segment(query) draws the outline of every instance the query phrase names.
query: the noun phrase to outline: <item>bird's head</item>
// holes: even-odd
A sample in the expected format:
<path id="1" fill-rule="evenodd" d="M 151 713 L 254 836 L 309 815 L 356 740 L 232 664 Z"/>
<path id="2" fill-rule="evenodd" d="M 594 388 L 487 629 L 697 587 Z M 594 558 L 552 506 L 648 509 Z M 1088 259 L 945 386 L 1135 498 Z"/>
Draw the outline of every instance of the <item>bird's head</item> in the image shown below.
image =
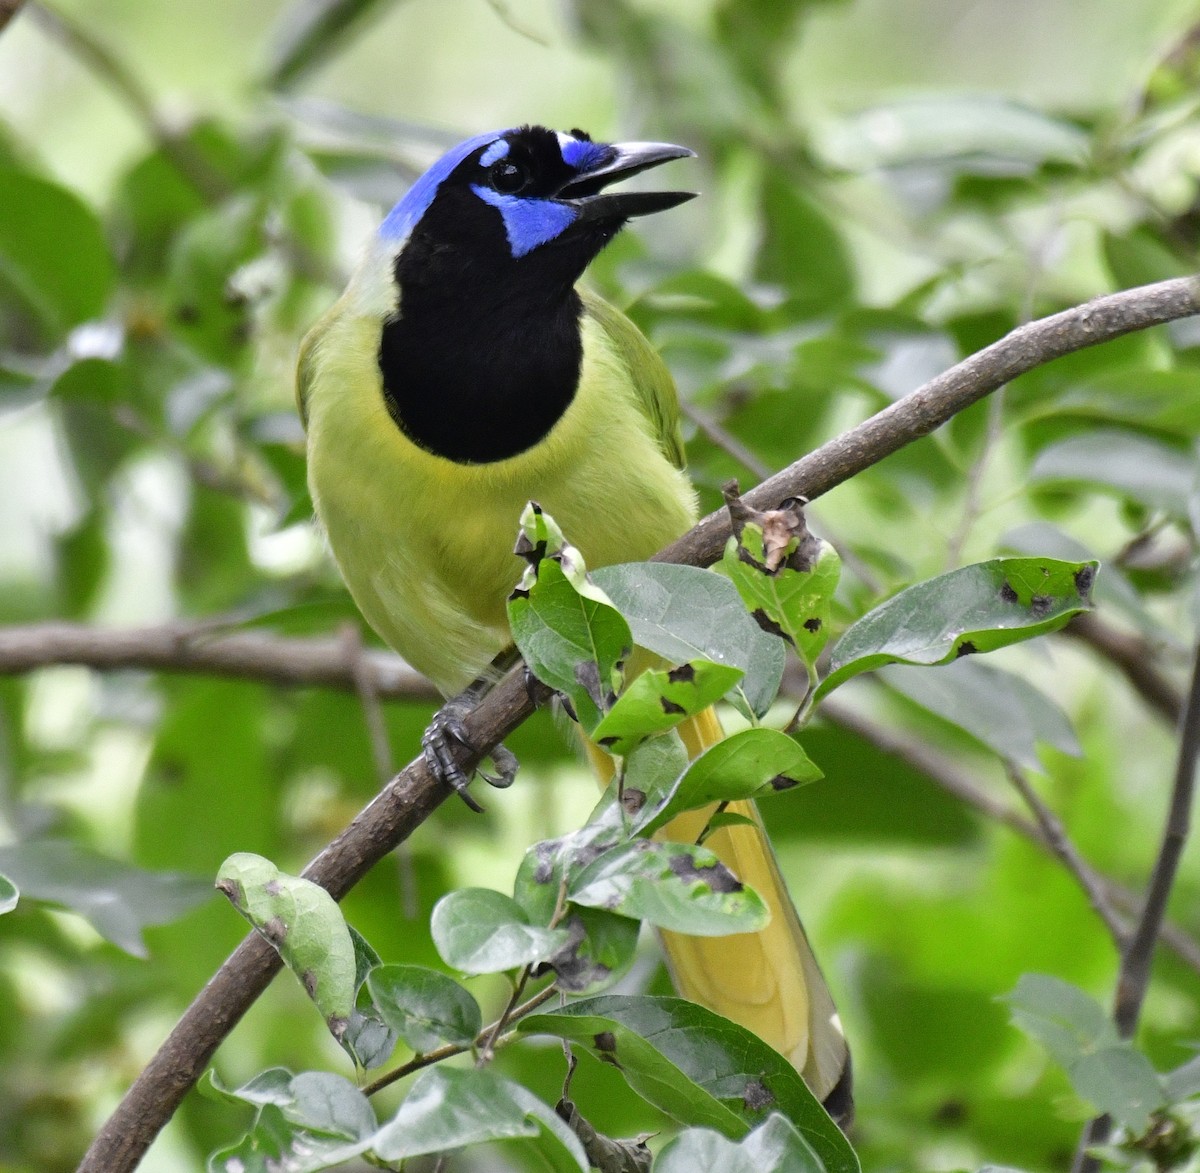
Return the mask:
<path id="1" fill-rule="evenodd" d="M 450 288 L 463 279 L 496 283 L 536 284 L 541 289 L 572 286 L 589 262 L 631 217 L 669 209 L 693 197 L 691 192 L 606 191 L 609 185 L 662 163 L 695 154 L 685 147 L 653 142 L 598 143 L 578 129 L 566 134 L 535 125 L 475 137 L 453 148 L 422 175 L 382 222 L 378 241 L 394 259 L 395 276 L 402 290 L 418 286 Z"/>

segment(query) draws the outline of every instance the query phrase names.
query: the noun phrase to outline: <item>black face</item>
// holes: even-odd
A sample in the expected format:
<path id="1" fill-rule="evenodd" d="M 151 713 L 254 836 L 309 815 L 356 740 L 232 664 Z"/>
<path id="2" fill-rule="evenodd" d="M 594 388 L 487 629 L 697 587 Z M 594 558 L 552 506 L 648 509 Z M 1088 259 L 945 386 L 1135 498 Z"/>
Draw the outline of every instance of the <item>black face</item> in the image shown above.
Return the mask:
<path id="1" fill-rule="evenodd" d="M 578 384 L 582 355 L 579 325 L 581 303 L 573 287 L 588 263 L 632 216 L 669 207 L 692 197 L 686 193 L 602 193 L 606 184 L 690 151 L 662 144 L 598 145 L 580 131 L 564 137 L 542 127 L 525 127 L 475 144 L 459 161 L 443 160 L 420 183 L 436 182 L 436 187 L 395 260 L 394 273 L 399 291 L 399 314 L 383 326 L 379 360 L 389 412 L 408 437 L 430 452 L 461 463 L 491 462 L 519 454 L 542 438 L 566 410 Z"/>

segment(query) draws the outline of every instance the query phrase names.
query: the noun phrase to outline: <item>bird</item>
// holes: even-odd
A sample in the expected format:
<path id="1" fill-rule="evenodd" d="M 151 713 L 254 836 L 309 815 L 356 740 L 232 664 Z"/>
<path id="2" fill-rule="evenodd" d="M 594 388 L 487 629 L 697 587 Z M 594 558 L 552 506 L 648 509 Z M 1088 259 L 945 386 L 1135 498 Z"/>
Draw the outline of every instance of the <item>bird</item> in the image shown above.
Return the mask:
<path id="1" fill-rule="evenodd" d="M 450 149 L 414 182 L 373 234 L 343 294 L 304 337 L 298 359 L 297 398 L 307 437 L 308 485 L 330 550 L 359 609 L 381 638 L 449 698 L 470 695 L 512 643 L 505 604 L 523 569 L 511 550 L 520 514 L 531 499 L 548 512 L 591 567 L 645 559 L 689 529 L 698 518 L 697 496 L 686 474 L 677 390 L 661 357 L 629 317 L 579 283 L 588 265 L 632 218 L 673 209 L 695 195 L 684 191 L 608 190 L 616 182 L 695 152 L 666 142 L 596 142 L 586 133 L 526 125 L 475 136 Z M 705 843 L 768 902 L 772 921 L 758 933 L 702 938 L 661 934 L 677 992 L 751 1029 L 790 1060 L 833 1117 L 846 1122 L 852 1110 L 850 1055 L 832 998 L 792 903 L 761 822 L 748 804 L 753 823 L 721 827 Z M 680 727 L 692 757 L 724 736 L 711 709 Z M 693 811 L 664 830 L 664 836 L 694 843 L 709 814 Z M 460 730 L 453 711 L 425 737 L 433 752 Z M 606 754 L 589 746 L 604 781 Z M 446 780 L 466 790 L 447 758 Z"/>

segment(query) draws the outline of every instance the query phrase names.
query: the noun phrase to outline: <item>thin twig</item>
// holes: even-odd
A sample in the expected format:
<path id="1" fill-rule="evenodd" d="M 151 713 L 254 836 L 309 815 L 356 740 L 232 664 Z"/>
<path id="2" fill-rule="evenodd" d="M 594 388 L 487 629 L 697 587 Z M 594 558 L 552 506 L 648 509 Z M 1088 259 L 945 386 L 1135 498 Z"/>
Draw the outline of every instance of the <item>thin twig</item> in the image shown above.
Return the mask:
<path id="1" fill-rule="evenodd" d="M 1005 826 L 1043 851 L 1053 854 L 1053 848 L 1039 826 L 994 797 L 968 777 L 958 764 L 925 743 L 886 726 L 865 716 L 836 698 L 826 698 L 819 707 L 821 716 L 854 733 L 877 748 L 909 764 L 943 790 L 990 820 Z M 1090 883 L 1102 890 L 1107 905 L 1116 909 L 1121 919 L 1118 924 L 1123 939 L 1128 939 L 1133 915 L 1144 903 L 1140 895 L 1097 871 L 1081 859 L 1078 864 Z M 1190 968 L 1200 975 L 1200 943 L 1179 926 L 1167 922 L 1162 931 L 1163 942 Z"/>
<path id="2" fill-rule="evenodd" d="M 395 774 L 395 765 L 374 670 L 363 643 L 361 629 L 357 624 L 349 623 L 343 626 L 342 638 L 354 684 L 354 689 L 362 709 L 379 786 L 384 787 Z M 416 875 L 410 843 L 406 842 L 397 847 L 395 854 L 399 879 L 402 911 L 407 920 L 415 920 L 419 911 Z"/>
<path id="3" fill-rule="evenodd" d="M 161 118 L 149 91 L 115 54 L 83 25 L 41 2 L 29 5 L 29 14 L 46 34 L 56 40 L 103 81 L 119 97 L 185 181 L 192 185 L 205 200 L 215 201 L 231 193 L 230 185 L 188 141 L 180 136 Z"/>
<path id="4" fill-rule="evenodd" d="M 787 497 L 816 497 L 932 431 L 961 410 L 1022 373 L 1062 355 L 1135 331 L 1200 312 L 1200 280 L 1188 277 L 1110 295 L 1021 328 L 813 452 L 747 494 L 747 503 L 756 508 L 770 507 Z M 264 939 L 254 934 L 243 942 L 189 1007 L 96 1136 L 77 1173 L 130 1173 L 203 1071 L 212 1054 L 269 983 L 281 962 Z M 305 876 L 341 898 L 385 854 L 409 836 L 446 798 L 449 791 L 418 757 L 306 869 Z M 521 666 L 509 671 L 464 719 L 467 738 L 479 751 L 456 750 L 459 767 L 467 771 L 545 701 L 548 691 L 529 682 Z M 724 509 L 709 516 L 656 557 L 660 560 L 706 566 L 719 557 L 730 530 Z"/>
<path id="5" fill-rule="evenodd" d="M 476 1068 L 482 1067 L 492 1060 L 498 1039 L 514 1016 L 521 996 L 532 974 L 532 965 L 525 965 L 522 970 L 503 1011 L 490 1030 L 486 1032 L 476 1061 Z"/>
<path id="6" fill-rule="evenodd" d="M 972 530 L 982 511 L 983 482 L 992 454 L 1003 438 L 1004 430 L 1004 405 L 1006 388 L 1002 387 L 989 399 L 983 444 L 978 456 L 971 466 L 967 476 L 963 509 L 958 524 L 947 543 L 946 569 L 953 569 L 959 566 L 964 548 Z"/>
<path id="7" fill-rule="evenodd" d="M 1197 762 L 1200 752 L 1200 649 L 1198 645 L 1194 654 L 1187 704 L 1181 723 L 1180 740 L 1171 798 L 1161 845 L 1149 886 L 1144 909 L 1124 957 L 1114 1003 L 1114 1020 L 1121 1038 L 1131 1038 L 1135 1029 L 1149 979 L 1154 948 L 1165 914 L 1166 906 L 1189 831 Z"/>
<path id="8" fill-rule="evenodd" d="M 1140 636 L 1123 632 L 1106 623 L 1093 612 L 1083 612 L 1076 616 L 1060 632 L 1088 645 L 1116 667 L 1150 708 L 1174 726 L 1178 725 L 1183 709 L 1183 697 L 1176 685 L 1155 666 L 1161 652 L 1152 642 Z"/>
<path id="9" fill-rule="evenodd" d="M 723 451 L 759 481 L 768 479 L 774 470 L 706 411 L 694 403 L 681 397 L 680 410 L 714 446 Z"/>
<path id="10" fill-rule="evenodd" d="M 399 1067 L 377 1078 L 360 1089 L 364 1095 L 371 1096 L 386 1087 L 423 1068 L 482 1046 L 484 1038 L 490 1038 L 488 1046 L 495 1048 L 502 1040 L 496 1038 L 496 1029 L 504 1019 L 503 1015 L 501 1020 L 484 1028 L 470 1045 L 449 1044 L 415 1057 Z M 507 1022 L 516 1022 L 552 998 L 558 991 L 557 986 L 552 983 L 517 1007 L 506 1009 Z"/>
<path id="11" fill-rule="evenodd" d="M 1006 775 L 1034 815 L 1045 843 L 1080 885 L 1088 899 L 1090 905 L 1106 926 L 1119 951 L 1125 948 L 1127 941 L 1127 927 L 1123 919 L 1110 903 L 1107 890 L 1094 870 L 1082 857 L 1070 839 L 1061 821 L 1048 805 L 1044 803 L 1023 771 L 1013 761 L 1006 761 L 1004 765 Z"/>
<path id="12" fill-rule="evenodd" d="M 171 126 L 160 114 L 150 92 L 116 54 L 84 25 L 40 1 L 29 5 L 28 11 L 47 35 L 60 43 L 114 92 L 182 179 L 206 202 L 215 203 L 235 193 L 235 188 L 184 133 Z M 336 286 L 344 284 L 344 276 L 320 258 L 301 239 L 282 231 L 273 238 L 296 272 L 314 282 Z"/>
<path id="13" fill-rule="evenodd" d="M 1114 997 L 1113 1018 L 1119 1036 L 1125 1040 L 1133 1037 L 1149 983 L 1155 946 L 1160 934 L 1168 901 L 1189 831 L 1198 760 L 1200 756 L 1200 645 L 1196 646 L 1193 657 L 1191 680 L 1180 728 L 1179 746 L 1170 801 L 1161 842 L 1142 911 L 1122 958 Z M 1103 1114 L 1091 1120 L 1081 1136 L 1072 1167 L 1072 1173 L 1095 1173 L 1101 1163 L 1089 1150 L 1107 1140 L 1113 1121 Z"/>

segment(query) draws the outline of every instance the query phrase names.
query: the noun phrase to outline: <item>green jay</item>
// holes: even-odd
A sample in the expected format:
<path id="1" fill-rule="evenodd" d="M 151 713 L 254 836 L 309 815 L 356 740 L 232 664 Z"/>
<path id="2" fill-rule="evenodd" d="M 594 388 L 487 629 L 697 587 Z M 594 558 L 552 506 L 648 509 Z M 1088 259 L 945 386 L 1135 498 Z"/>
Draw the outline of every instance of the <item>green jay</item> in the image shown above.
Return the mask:
<path id="1" fill-rule="evenodd" d="M 613 182 L 694 152 L 668 143 L 594 143 L 586 133 L 528 126 L 473 137 L 449 151 L 418 179 L 381 223 L 343 295 L 305 337 L 299 358 L 298 401 L 307 432 L 309 488 L 332 553 L 359 608 L 381 637 L 450 698 L 482 676 L 511 643 L 505 603 L 523 568 L 511 551 L 519 517 L 528 500 L 540 502 L 592 567 L 647 558 L 695 524 L 698 502 L 686 476 L 675 385 L 660 357 L 629 318 L 577 284 L 589 263 L 631 217 L 667 210 L 693 197 L 691 192 L 606 191 Z M 678 992 L 746 1026 L 790 1059 L 835 1118 L 847 1119 L 851 1109 L 849 1052 L 832 1001 L 752 805 L 741 805 L 755 822 L 722 827 L 706 841 L 740 879 L 756 888 L 772 908 L 772 921 L 759 933 L 703 938 L 661 934 Z M 692 756 L 724 736 L 711 709 L 680 729 Z M 694 841 L 709 812 L 692 812 L 664 830 L 666 837 Z M 452 714 L 425 739 L 433 760 L 456 727 Z M 603 782 L 612 769 L 606 754 L 588 747 Z M 465 792 L 465 780 L 443 761 L 445 779 Z"/>

